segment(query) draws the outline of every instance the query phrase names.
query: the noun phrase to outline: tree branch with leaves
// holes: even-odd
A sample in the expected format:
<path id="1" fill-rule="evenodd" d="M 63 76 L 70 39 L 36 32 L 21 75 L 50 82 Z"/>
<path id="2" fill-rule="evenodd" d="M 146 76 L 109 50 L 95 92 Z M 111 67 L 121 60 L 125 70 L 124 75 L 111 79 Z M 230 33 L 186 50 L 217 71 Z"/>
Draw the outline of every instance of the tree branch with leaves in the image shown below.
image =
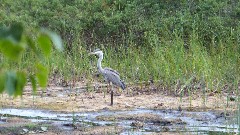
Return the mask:
<path id="1" fill-rule="evenodd" d="M 34 60 L 32 63 L 33 72 L 26 72 L 26 70 L 18 69 L 11 69 L 4 67 L 4 66 L 0 68 L 0 93 L 7 92 L 8 95 L 13 96 L 18 96 L 23 94 L 23 90 L 26 85 L 28 81 L 31 82 L 32 88 L 35 93 L 38 85 L 43 88 L 47 86 L 49 70 L 48 66 L 43 64 L 42 59 L 48 59 L 50 56 L 52 51 L 51 51 L 53 47 L 59 51 L 63 51 L 63 45 L 60 36 L 55 33 L 45 29 L 37 30 L 36 36 L 29 36 L 33 33 L 26 33 L 24 27 L 19 23 L 15 23 L 8 27 L 4 26 L 0 28 L 0 54 L 3 59 L 8 59 L 9 62 L 13 62 L 18 63 L 21 59 L 23 54 L 27 51 L 31 51 L 34 55 Z"/>

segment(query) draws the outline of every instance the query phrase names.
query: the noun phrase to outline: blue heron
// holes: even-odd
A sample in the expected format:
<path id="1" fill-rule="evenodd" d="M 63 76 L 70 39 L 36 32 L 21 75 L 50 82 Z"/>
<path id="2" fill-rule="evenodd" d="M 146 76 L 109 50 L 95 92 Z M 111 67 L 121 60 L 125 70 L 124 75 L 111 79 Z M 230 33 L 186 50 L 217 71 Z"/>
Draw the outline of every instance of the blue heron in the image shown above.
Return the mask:
<path id="1" fill-rule="evenodd" d="M 98 56 L 99 58 L 97 64 L 98 72 L 103 75 L 104 78 L 106 82 L 108 82 L 112 87 L 112 84 L 117 85 L 115 86 L 121 87 L 122 91 L 123 90 L 127 87 L 126 86 L 122 80 L 120 78 L 120 74 L 116 71 L 110 68 L 104 67 L 106 68 L 102 68 L 101 63 L 101 62 L 103 59 L 103 53 L 100 49 L 96 49 L 96 50 L 90 53 L 90 54 L 94 54 Z M 113 104 L 113 88 L 111 88 L 111 107 Z"/>

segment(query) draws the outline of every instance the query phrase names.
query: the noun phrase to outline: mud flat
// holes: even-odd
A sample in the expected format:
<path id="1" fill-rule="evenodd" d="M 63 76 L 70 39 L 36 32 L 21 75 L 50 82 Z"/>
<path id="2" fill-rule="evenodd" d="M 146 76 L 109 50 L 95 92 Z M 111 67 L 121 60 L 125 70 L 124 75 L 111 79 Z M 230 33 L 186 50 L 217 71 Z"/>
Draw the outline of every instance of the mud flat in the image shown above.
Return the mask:
<path id="1" fill-rule="evenodd" d="M 228 95 L 223 93 L 212 93 L 206 94 L 204 99 L 200 93 L 192 94 L 190 97 L 186 95 L 181 97 L 171 94 L 167 91 L 162 91 L 152 92 L 152 90 L 143 90 L 119 92 L 115 93 L 113 106 L 109 106 L 110 102 L 110 94 L 105 95 L 103 91 L 86 91 L 85 89 L 77 88 L 73 90 L 61 87 L 49 87 L 43 91 L 39 90 L 33 97 L 30 87 L 26 87 L 23 96 L 15 98 L 10 97 L 5 94 L 1 94 L 0 103 L 1 107 L 0 112 L 0 134 L 48 134 L 52 135 L 59 134 L 160 134 L 164 132 L 164 134 L 180 134 L 184 133 L 193 134 L 204 134 L 220 132 L 229 133 L 237 133 L 238 129 L 237 120 L 239 116 L 237 115 L 238 105 L 236 100 L 227 100 Z"/>
<path id="2" fill-rule="evenodd" d="M 203 96 L 201 92 L 194 93 L 190 96 L 182 96 L 173 94 L 167 90 L 157 90 L 150 87 L 143 89 L 131 88 L 123 92 L 116 92 L 114 96 L 114 105 L 110 107 L 110 94 L 108 93 L 104 94 L 104 89 L 100 90 L 94 90 L 87 91 L 84 87 L 72 89 L 67 88 L 63 87 L 49 87 L 45 90 L 38 90 L 36 94 L 33 95 L 32 91 L 30 86 L 26 87 L 22 97 L 18 97 L 16 98 L 10 97 L 6 94 L 2 94 L 0 98 L 0 106 L 8 108 L 8 107 L 17 108 L 30 108 L 50 110 L 54 111 L 75 112 L 80 112 L 97 111 L 105 109 L 112 110 L 129 110 L 138 108 L 155 109 L 194 110 L 198 111 L 215 110 L 228 110 L 233 111 L 238 109 L 238 106 L 236 102 L 236 97 L 235 100 L 226 100 L 229 98 L 227 93 L 220 93 L 222 94 L 214 93 L 207 93 Z"/>
<path id="3" fill-rule="evenodd" d="M 72 113 L 64 112 L 58 112 L 43 110 L 21 109 L 1 109 L 0 111 L 1 117 L 1 125 L 2 129 L 0 133 L 4 134 L 9 132 L 22 134 L 31 132 L 34 133 L 42 133 L 46 132 L 50 133 L 74 133 L 78 132 L 84 134 L 123 134 L 134 133 L 139 134 L 160 133 L 164 132 L 173 133 L 183 133 L 187 132 L 194 133 L 200 133 L 219 132 L 234 133 L 238 132 L 238 126 L 234 117 L 229 114 L 224 114 L 224 112 L 214 111 L 201 112 L 191 111 L 164 110 L 137 109 L 126 111 L 117 111 L 103 110 L 96 112 L 76 112 Z M 9 130 L 12 129 L 14 124 L 15 130 Z M 47 128 L 45 131 L 41 128 Z"/>

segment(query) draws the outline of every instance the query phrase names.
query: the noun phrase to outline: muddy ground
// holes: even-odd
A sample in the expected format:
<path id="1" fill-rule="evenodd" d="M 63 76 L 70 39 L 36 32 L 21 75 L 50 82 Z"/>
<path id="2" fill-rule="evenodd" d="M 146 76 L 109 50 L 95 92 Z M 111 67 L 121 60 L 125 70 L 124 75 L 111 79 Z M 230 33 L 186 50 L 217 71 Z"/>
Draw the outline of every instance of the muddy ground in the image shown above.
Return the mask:
<path id="1" fill-rule="evenodd" d="M 88 112 L 104 110 L 129 110 L 138 108 L 157 109 L 189 110 L 194 111 L 209 111 L 207 110 L 233 111 L 237 109 L 237 106 L 235 96 L 224 92 L 220 93 L 215 92 L 213 93 L 203 93 L 200 91 L 193 91 L 190 97 L 188 92 L 182 95 L 164 88 L 159 88 L 153 85 L 130 86 L 123 93 L 121 90 L 115 89 L 114 100 L 114 105 L 110 107 L 110 94 L 106 93 L 107 89 L 103 84 L 94 83 L 94 85 L 87 87 L 84 85 L 79 85 L 79 87 L 72 88 L 68 87 L 62 87 L 50 86 L 43 90 L 40 89 L 33 95 L 32 91 L 30 86 L 26 86 L 23 96 L 14 98 L 4 94 L 1 95 L 0 100 L 0 105 L 4 108 L 22 108 L 43 109 L 62 112 Z M 38 123 L 36 124 L 24 118 L 19 118 L 11 117 L 6 119 L 7 123 L 0 123 L 1 130 L 0 131 L 1 134 L 24 134 L 28 133 L 37 134 L 50 134 L 48 135 L 62 134 L 117 134 L 121 133 L 121 127 L 110 126 L 98 127 L 87 127 L 89 128 L 73 125 L 68 126 L 79 127 L 70 131 L 66 131 L 58 129 L 53 125 L 46 123 Z M 138 120 L 143 117 L 156 117 L 145 115 L 140 117 L 132 116 L 134 118 Z M 181 133 L 163 132 L 166 134 L 183 134 Z M 45 126 L 49 128 L 46 131 L 41 129 Z M 111 119 L 111 117 L 102 117 L 101 119 Z M 32 127 L 32 131 L 31 133 L 28 126 Z M 25 127 L 29 130 L 24 131 Z M 230 97 L 231 101 L 226 99 Z M 121 118 L 120 116 L 113 119 Z M 162 133 L 155 133 L 158 134 L 164 134 Z"/>

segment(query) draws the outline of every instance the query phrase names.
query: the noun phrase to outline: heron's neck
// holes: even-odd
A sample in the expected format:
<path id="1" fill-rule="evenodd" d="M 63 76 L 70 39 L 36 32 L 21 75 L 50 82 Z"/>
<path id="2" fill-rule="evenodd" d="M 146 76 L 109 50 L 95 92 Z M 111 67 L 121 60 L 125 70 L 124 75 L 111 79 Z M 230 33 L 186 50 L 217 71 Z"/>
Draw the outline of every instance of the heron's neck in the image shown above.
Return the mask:
<path id="1" fill-rule="evenodd" d="M 104 54 L 100 55 L 98 60 L 97 67 L 99 72 L 102 73 L 103 73 L 103 69 L 101 65 L 101 61 L 103 60 L 103 55 Z"/>

